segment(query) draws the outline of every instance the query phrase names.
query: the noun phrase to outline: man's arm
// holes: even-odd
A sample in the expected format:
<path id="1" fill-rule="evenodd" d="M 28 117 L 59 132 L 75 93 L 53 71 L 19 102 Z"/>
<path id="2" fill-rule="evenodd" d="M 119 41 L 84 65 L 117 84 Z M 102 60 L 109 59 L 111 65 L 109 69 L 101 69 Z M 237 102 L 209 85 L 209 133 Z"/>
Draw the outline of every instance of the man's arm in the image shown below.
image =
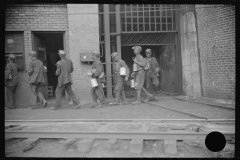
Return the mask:
<path id="1" fill-rule="evenodd" d="M 60 62 L 59 60 L 56 64 L 57 68 L 55 74 L 57 76 L 59 76 L 61 72 Z"/>
<path id="2" fill-rule="evenodd" d="M 71 66 L 70 73 L 74 72 L 72 71 L 74 70 L 72 61 L 70 59 Z"/>
<path id="3" fill-rule="evenodd" d="M 11 72 L 10 65 L 9 67 L 8 63 L 5 69 L 5 80 L 7 80 L 9 76 L 9 75 Z"/>
<path id="4" fill-rule="evenodd" d="M 146 64 L 144 58 L 141 57 L 139 62 L 138 60 L 137 62 L 137 59 L 135 57 L 134 62 L 143 67 L 145 67 Z"/>
<path id="5" fill-rule="evenodd" d="M 102 71 L 101 65 L 99 64 L 100 63 L 96 64 L 96 71 L 94 72 L 92 77 L 94 78 L 98 78 L 100 75 Z"/>
<path id="6" fill-rule="evenodd" d="M 27 73 L 30 77 L 33 73 L 34 69 L 33 63 L 31 62 L 29 63 L 29 67 Z"/>

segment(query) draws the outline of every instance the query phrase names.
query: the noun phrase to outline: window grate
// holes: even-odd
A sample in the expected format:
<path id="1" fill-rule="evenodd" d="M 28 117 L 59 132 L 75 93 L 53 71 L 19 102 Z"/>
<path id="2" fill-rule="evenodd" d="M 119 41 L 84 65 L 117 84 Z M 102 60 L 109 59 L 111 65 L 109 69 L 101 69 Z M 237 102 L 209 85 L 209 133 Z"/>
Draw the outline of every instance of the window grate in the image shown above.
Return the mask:
<path id="1" fill-rule="evenodd" d="M 175 43 L 175 33 L 122 33 L 121 36 L 121 44 L 124 45 L 133 45 L 154 44 L 158 45 L 160 44 L 164 45 L 169 44 L 167 45 L 171 44 L 174 45 Z"/>
<path id="2" fill-rule="evenodd" d="M 125 33 L 129 32 L 154 31 L 176 31 L 175 22 L 176 24 L 175 11 L 175 6 L 170 4 L 171 5 L 157 4 L 137 4 L 139 5 L 133 4 L 134 5 L 128 4 L 122 4 L 120 7 L 122 12 L 124 12 L 125 13 L 121 13 L 121 20 L 122 32 Z"/>

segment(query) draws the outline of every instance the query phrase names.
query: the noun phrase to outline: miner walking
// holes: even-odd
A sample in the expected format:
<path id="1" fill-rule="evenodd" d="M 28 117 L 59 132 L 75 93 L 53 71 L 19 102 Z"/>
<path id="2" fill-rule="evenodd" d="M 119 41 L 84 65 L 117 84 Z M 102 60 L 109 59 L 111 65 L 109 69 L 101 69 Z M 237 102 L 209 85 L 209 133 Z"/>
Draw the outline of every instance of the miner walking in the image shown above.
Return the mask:
<path id="1" fill-rule="evenodd" d="M 91 58 L 95 61 L 94 62 L 92 65 L 92 69 L 88 72 L 88 77 L 89 75 L 92 79 L 96 79 L 97 83 L 97 86 L 91 88 L 91 93 L 93 101 L 93 102 L 90 106 L 90 108 L 94 108 L 92 107 L 99 108 L 104 107 L 106 102 L 104 93 L 103 88 L 103 84 L 106 83 L 105 77 L 103 76 L 104 74 L 104 70 L 103 65 L 100 59 L 100 53 L 93 50 Z M 97 104 L 97 100 L 101 101 L 100 102 L 100 105 Z"/>
<path id="2" fill-rule="evenodd" d="M 29 76 L 30 90 L 31 92 L 30 97 L 31 101 L 33 104 L 34 105 L 28 108 L 31 109 L 37 109 L 37 97 L 39 97 L 40 101 L 43 105 L 43 107 L 45 107 L 47 106 L 47 102 L 41 92 L 40 89 L 41 84 L 43 84 L 45 83 L 45 79 L 44 76 L 46 73 L 46 67 L 45 69 L 42 61 L 37 59 L 37 54 L 35 51 L 31 51 L 29 54 L 30 57 L 32 61 L 29 63 L 29 67 L 27 73 Z"/>
<path id="3" fill-rule="evenodd" d="M 66 58 L 66 54 L 65 51 L 61 50 L 59 50 L 59 57 L 62 59 L 56 63 L 57 69 L 55 74 L 58 76 L 58 84 L 55 91 L 56 97 L 56 103 L 54 107 L 51 108 L 54 110 L 55 110 L 61 107 L 61 104 L 62 96 L 65 90 L 66 90 L 68 94 L 73 102 L 74 107 L 72 108 L 76 109 L 80 107 L 82 107 L 81 106 L 80 102 L 77 99 L 71 87 L 72 83 L 71 74 L 73 71 L 73 64 L 71 59 Z"/>
<path id="4" fill-rule="evenodd" d="M 9 109 L 11 109 L 15 108 L 15 97 L 16 89 L 18 85 L 19 79 L 17 72 L 17 64 L 15 62 L 15 55 L 13 54 L 9 54 L 8 57 L 8 62 L 5 68 L 5 86 L 7 90 L 7 104 Z"/>
<path id="5" fill-rule="evenodd" d="M 130 77 L 134 77 L 135 79 L 135 87 L 137 94 L 137 100 L 131 103 L 134 105 L 137 104 L 141 104 L 141 89 L 147 95 L 147 99 L 146 97 L 145 102 L 147 102 L 151 99 L 154 99 L 154 96 L 151 94 L 143 87 L 145 79 L 145 70 L 147 66 L 147 62 L 142 56 L 140 53 L 142 50 L 143 49 L 139 46 L 135 46 L 131 48 L 135 51 L 134 52 L 135 56 L 133 60 L 137 67 L 135 71 L 134 70 Z"/>
<path id="6" fill-rule="evenodd" d="M 115 105 L 122 104 L 126 105 L 127 104 L 124 88 L 124 81 L 127 81 L 129 76 L 129 71 L 128 67 L 124 61 L 120 58 L 117 52 L 115 52 L 111 54 L 112 57 L 115 62 L 115 85 L 114 89 L 115 97 L 115 102 L 109 104 L 111 105 Z M 123 67 L 126 69 L 126 73 L 125 77 L 121 75 L 120 74 L 120 68 Z M 120 102 L 120 97 L 122 98 L 123 102 L 120 103 L 119 100 Z"/>
<path id="7" fill-rule="evenodd" d="M 147 49 L 145 50 L 146 58 L 147 62 L 148 60 L 149 67 L 146 71 L 146 80 L 145 78 L 146 83 L 146 87 L 147 91 L 154 95 L 156 99 L 156 90 L 159 85 L 159 82 L 157 74 L 160 69 L 159 70 L 159 65 L 156 58 L 155 57 L 151 57 L 152 53 L 151 49 Z"/>

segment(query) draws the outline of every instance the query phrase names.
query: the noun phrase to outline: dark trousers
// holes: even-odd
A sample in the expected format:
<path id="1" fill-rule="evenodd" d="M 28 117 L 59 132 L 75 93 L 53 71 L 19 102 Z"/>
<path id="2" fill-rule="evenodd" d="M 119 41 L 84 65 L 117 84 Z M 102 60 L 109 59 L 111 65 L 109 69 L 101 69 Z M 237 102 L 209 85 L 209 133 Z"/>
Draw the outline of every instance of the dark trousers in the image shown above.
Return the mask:
<path id="1" fill-rule="evenodd" d="M 126 98 L 124 88 L 124 78 L 119 75 L 118 75 L 114 78 L 116 78 L 116 84 L 114 89 L 115 97 L 115 102 L 118 103 L 119 103 L 120 98 L 122 98 L 123 101 L 126 101 Z"/>
<path id="2" fill-rule="evenodd" d="M 146 82 L 146 90 L 150 93 L 154 95 L 156 95 L 157 87 L 154 87 L 153 84 L 153 79 L 151 75 L 152 74 L 148 72 L 147 71 L 145 80 Z"/>
<path id="3" fill-rule="evenodd" d="M 98 98 L 101 104 L 105 103 L 105 97 L 102 84 L 99 82 L 98 81 L 98 86 L 91 89 L 91 91 L 93 102 L 97 102 L 97 100 Z"/>
<path id="4" fill-rule="evenodd" d="M 9 108 L 15 108 L 15 99 L 14 94 L 15 96 L 17 86 L 7 86 L 7 103 Z"/>
<path id="5" fill-rule="evenodd" d="M 34 106 L 35 107 L 37 107 L 37 97 L 39 97 L 41 104 L 44 100 L 45 102 L 45 99 L 40 90 L 40 88 L 41 84 L 39 83 L 32 83 L 31 85 L 30 83 L 31 92 L 30 99 L 32 103 Z"/>
<path id="6" fill-rule="evenodd" d="M 72 84 L 69 83 L 65 84 L 60 87 L 58 86 L 60 85 L 57 85 L 55 93 L 56 97 L 56 102 L 55 106 L 57 107 L 61 107 L 61 104 L 62 96 L 65 90 L 66 90 L 68 94 L 73 102 L 74 106 L 78 105 L 79 103 L 79 101 L 77 100 L 75 95 L 73 91 L 72 90 L 71 85 Z"/>

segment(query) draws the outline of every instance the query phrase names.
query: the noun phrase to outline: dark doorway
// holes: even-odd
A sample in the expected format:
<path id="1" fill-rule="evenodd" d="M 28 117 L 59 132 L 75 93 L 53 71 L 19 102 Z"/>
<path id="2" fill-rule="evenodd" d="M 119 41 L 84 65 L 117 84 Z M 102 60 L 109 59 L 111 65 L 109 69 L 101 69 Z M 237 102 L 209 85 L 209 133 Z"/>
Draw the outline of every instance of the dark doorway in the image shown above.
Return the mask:
<path id="1" fill-rule="evenodd" d="M 161 69 L 162 69 L 159 74 L 159 78 L 160 86 L 156 89 L 158 90 L 167 93 L 177 93 L 177 80 L 178 82 L 177 75 L 176 60 L 175 45 L 140 45 L 142 48 L 141 55 L 145 58 L 146 56 L 144 51 L 148 48 L 152 50 L 152 57 L 156 58 L 159 64 Z M 133 46 L 122 46 L 121 48 L 122 52 L 121 56 L 128 66 L 130 70 L 130 75 L 133 71 L 133 62 L 132 57 L 134 57 L 135 56 L 132 49 Z M 129 85 L 126 85 L 125 88 L 126 91 L 130 91 L 134 90 L 132 87 L 131 89 Z M 143 85 L 146 86 L 146 85 L 147 84 Z"/>
<path id="2" fill-rule="evenodd" d="M 58 55 L 58 50 L 64 50 L 64 41 L 63 37 L 64 33 L 62 31 L 61 33 L 59 32 L 54 33 L 54 32 L 49 33 L 47 32 L 34 32 L 34 36 L 41 37 L 44 39 L 45 39 L 46 57 L 46 64 L 45 62 L 48 71 L 47 74 L 47 80 L 48 98 L 55 97 L 55 90 L 58 82 L 58 78 L 55 74 L 56 69 L 56 65 L 55 65 L 60 59 L 60 57 Z"/>

